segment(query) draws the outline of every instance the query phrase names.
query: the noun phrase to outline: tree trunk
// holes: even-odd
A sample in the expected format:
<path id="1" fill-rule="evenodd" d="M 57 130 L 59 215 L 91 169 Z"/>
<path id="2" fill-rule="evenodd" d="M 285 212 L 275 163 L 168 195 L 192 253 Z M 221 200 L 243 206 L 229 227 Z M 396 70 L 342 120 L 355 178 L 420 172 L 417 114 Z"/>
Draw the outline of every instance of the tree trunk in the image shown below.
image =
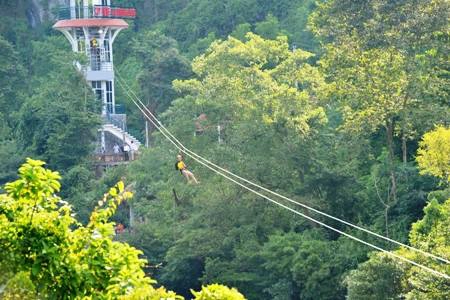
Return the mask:
<path id="1" fill-rule="evenodd" d="M 394 126 L 392 118 L 391 118 L 387 120 L 386 129 L 387 142 L 388 150 L 389 155 L 388 156 L 390 173 L 392 189 L 391 187 L 391 194 L 393 201 L 393 203 L 396 203 L 397 199 L 396 192 L 397 186 L 396 182 L 396 178 L 394 162 L 394 155 L 393 134 L 393 128 Z"/>
<path id="2" fill-rule="evenodd" d="M 402 150 L 403 158 L 403 162 L 406 166 L 407 160 L 407 151 L 406 138 L 404 130 L 402 133 Z"/>
<path id="3" fill-rule="evenodd" d="M 388 215 L 390 207 L 391 206 L 387 205 L 386 204 L 384 213 L 385 221 L 385 231 L 386 237 L 389 237 L 388 220 Z"/>
<path id="4" fill-rule="evenodd" d="M 157 1 L 155 0 L 153 2 L 154 7 L 153 14 L 153 21 L 154 23 L 158 22 L 159 15 Z"/>
<path id="5" fill-rule="evenodd" d="M 179 199 L 175 189 L 174 188 L 172 189 L 174 198 L 174 202 L 176 206 L 179 206 L 181 203 L 180 199 Z"/>
<path id="6" fill-rule="evenodd" d="M 402 159 L 404 164 L 406 165 L 407 161 L 407 130 L 408 126 L 407 115 L 407 111 L 406 109 L 409 97 L 405 96 L 403 100 L 403 107 L 401 113 L 401 120 L 402 126 L 401 130 L 402 150 Z"/>
<path id="7" fill-rule="evenodd" d="M 148 99 L 146 107 L 156 118 L 156 112 L 157 104 L 155 103 L 150 103 L 150 99 L 149 101 Z M 155 123 L 157 124 L 156 120 L 154 119 L 149 115 L 149 117 L 153 122 L 148 121 L 150 122 L 149 131 L 150 134 L 157 130 L 157 127 L 152 123 Z"/>

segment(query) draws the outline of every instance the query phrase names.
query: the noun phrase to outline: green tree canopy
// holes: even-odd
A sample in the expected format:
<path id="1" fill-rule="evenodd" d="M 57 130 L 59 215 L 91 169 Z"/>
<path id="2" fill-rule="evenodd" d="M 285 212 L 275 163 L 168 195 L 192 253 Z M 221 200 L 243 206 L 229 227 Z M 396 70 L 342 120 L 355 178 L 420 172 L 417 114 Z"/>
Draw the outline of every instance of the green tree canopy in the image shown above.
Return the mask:
<path id="1" fill-rule="evenodd" d="M 300 50 L 290 51 L 285 37 L 280 37 L 275 40 L 266 40 L 254 34 L 248 33 L 246 42 L 230 37 L 226 41 L 213 43 L 206 53 L 194 59 L 192 68 L 198 79 L 182 81 L 177 80 L 173 83 L 177 89 L 190 95 L 186 99 L 193 96 L 198 113 L 207 112 L 209 120 L 215 122 L 234 122 L 239 121 L 246 122 L 253 120 L 266 124 L 285 124 L 301 133 L 306 134 L 310 131 L 311 124 L 324 122 L 325 118 L 324 111 L 318 104 L 326 86 L 324 80 L 318 70 L 306 62 L 313 54 Z"/>
<path id="2" fill-rule="evenodd" d="M 72 299 L 84 297 L 134 299 L 141 297 L 167 297 L 175 295 L 160 289 L 155 289 L 150 285 L 155 282 L 142 271 L 145 261 L 139 258 L 140 252 L 126 244 L 113 241 L 113 223 L 108 221 L 120 203 L 130 198 L 132 193 L 125 191 L 122 181 L 114 187 L 98 202 L 98 206 L 92 214 L 89 223 L 86 227 L 80 225 L 74 217 L 70 205 L 55 195 L 60 189 L 59 174 L 43 168 L 43 162 L 29 159 L 19 170 L 20 179 L 6 185 L 7 194 L 0 195 L 0 247 L 2 254 L 0 264 L 13 274 L 20 272 L 26 272 L 36 288 L 36 292 L 45 297 Z"/>
<path id="3" fill-rule="evenodd" d="M 213 284 L 208 286 L 204 287 L 198 292 L 192 291 L 194 295 L 196 300 L 245 300 L 244 296 L 235 289 L 233 288 L 231 289 L 227 287 L 217 284 Z"/>
<path id="4" fill-rule="evenodd" d="M 397 298 L 404 295 L 406 299 L 446 299 L 450 297 L 450 288 L 448 279 L 418 267 L 406 264 L 387 257 L 385 254 L 376 254 L 371 257 L 369 261 L 359 265 L 357 270 L 350 272 L 346 279 L 349 299 L 359 299 L 364 296 L 369 299 L 390 298 Z M 411 246 L 445 259 L 450 261 L 450 236 L 449 232 L 450 224 L 450 199 L 444 200 L 437 198 L 448 197 L 449 189 L 435 193 L 429 193 L 429 204 L 424 208 L 424 217 L 412 225 L 409 237 Z M 439 177 L 443 177 L 442 168 L 449 167 L 442 163 L 442 157 L 446 157 L 448 150 L 444 141 L 448 130 L 442 127 L 423 135 L 422 147 L 419 151 L 419 167 L 427 174 L 432 174 Z M 434 270 L 450 276 L 450 265 L 427 257 L 417 252 L 403 248 L 396 251 L 397 254 L 408 258 Z"/>
<path id="5" fill-rule="evenodd" d="M 55 194 L 60 191 L 59 174 L 43 168 L 44 162 L 28 159 L 19 170 L 19 179 L 6 185 L 7 193 L 0 196 L 0 262 L 3 271 L 0 283 L 6 279 L 6 291 L 0 291 L 0 295 L 4 292 L 7 299 L 15 295 L 55 299 L 183 299 L 172 292 L 168 292 L 163 288 L 154 288 L 155 281 L 144 273 L 143 268 L 147 262 L 139 256 L 143 253 L 125 243 L 113 241 L 114 231 L 114 224 L 109 220 L 122 202 L 130 200 L 132 193 L 124 189 L 124 183 L 120 181 L 104 195 L 91 215 L 89 223 L 84 227 L 74 218 L 71 206 Z M 233 289 L 218 285 L 204 287 L 201 292 L 195 293 L 196 299 L 245 299 L 240 293 Z"/>
<path id="6" fill-rule="evenodd" d="M 17 129 L 17 138 L 24 151 L 48 161 L 49 165 L 64 171 L 82 162 L 92 153 L 97 133 L 97 128 L 100 124 L 99 112 L 101 104 L 96 101 L 91 89 L 87 84 L 82 74 L 74 66 L 73 61 L 78 57 L 71 53 L 67 45 L 61 43 L 62 37 L 33 43 L 34 55 L 38 64 L 32 68 L 36 74 L 32 83 L 34 93 L 22 106 L 18 114 Z"/>
<path id="7" fill-rule="evenodd" d="M 417 161 L 418 162 L 421 174 L 427 174 L 435 176 L 445 181 L 450 182 L 450 129 L 446 128 L 442 126 L 438 126 L 436 129 L 430 132 L 426 133 L 423 137 L 418 150 Z"/>

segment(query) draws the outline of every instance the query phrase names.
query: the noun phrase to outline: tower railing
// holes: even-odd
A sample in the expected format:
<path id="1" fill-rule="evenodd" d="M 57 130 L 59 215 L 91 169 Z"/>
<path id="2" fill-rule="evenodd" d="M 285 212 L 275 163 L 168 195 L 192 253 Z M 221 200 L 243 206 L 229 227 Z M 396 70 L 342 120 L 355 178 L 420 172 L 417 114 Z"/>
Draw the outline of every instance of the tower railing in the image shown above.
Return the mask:
<path id="1" fill-rule="evenodd" d="M 131 7 L 126 7 L 104 6 L 100 5 L 88 6 L 84 6 L 78 5 L 76 6 L 59 6 L 55 14 L 59 20 L 77 19 L 94 18 L 136 18 L 136 9 Z"/>
<path id="2" fill-rule="evenodd" d="M 103 117 L 103 122 L 111 124 L 125 131 L 127 130 L 126 121 L 126 114 L 118 112 L 114 113 L 110 112 L 110 111 L 112 107 L 109 107 L 109 105 L 107 105 L 106 113 Z"/>
<path id="3" fill-rule="evenodd" d="M 108 59 L 107 50 L 106 52 L 104 48 L 95 48 L 88 47 L 86 50 L 89 61 L 89 65 L 90 71 L 112 71 L 113 69 L 113 65 L 112 60 Z"/>

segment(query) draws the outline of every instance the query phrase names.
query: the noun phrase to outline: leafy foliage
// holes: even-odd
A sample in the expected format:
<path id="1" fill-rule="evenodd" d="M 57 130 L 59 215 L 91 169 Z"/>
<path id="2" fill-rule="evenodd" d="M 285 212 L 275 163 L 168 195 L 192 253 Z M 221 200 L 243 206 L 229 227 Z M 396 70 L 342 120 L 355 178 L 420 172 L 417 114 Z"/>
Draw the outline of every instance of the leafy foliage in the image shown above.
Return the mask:
<path id="1" fill-rule="evenodd" d="M 420 147 L 418 151 L 417 161 L 421 170 L 421 174 L 429 174 L 450 182 L 450 129 L 440 126 L 439 125 L 436 129 L 430 132 L 426 133 L 420 143 Z"/>
<path id="2" fill-rule="evenodd" d="M 395 261 L 390 257 L 384 254 L 375 254 L 367 261 L 358 266 L 358 269 L 351 271 L 345 281 L 348 288 L 348 292 L 347 295 L 349 299 L 393 299 L 400 298 L 402 294 L 402 278 L 404 275 L 405 270 Z"/>
<path id="3" fill-rule="evenodd" d="M 202 287 L 202 290 L 198 292 L 192 291 L 192 292 L 195 297 L 194 299 L 201 300 L 245 300 L 244 296 L 237 291 L 237 290 L 233 288 L 231 289 L 227 287 L 216 284 L 213 284 L 206 287 Z"/>
<path id="4" fill-rule="evenodd" d="M 448 252 L 448 200 L 445 136 L 448 119 L 448 0 L 364 1 L 235 0 L 205 1 L 116 0 L 112 5 L 137 7 L 138 19 L 130 21 L 130 29 L 120 34 L 114 44 L 114 68 L 151 110 L 160 117 L 168 128 L 189 148 L 236 173 L 325 212 L 407 243 L 445 257 Z M 72 55 L 67 41 L 46 22 L 52 1 L 42 1 L 44 22 L 40 24 L 36 3 L 22 0 L 0 2 L 0 148 L 0 184 L 16 179 L 15 171 L 27 155 L 47 160 L 51 167 L 61 170 L 62 198 L 71 204 L 78 217 L 62 235 L 59 221 L 43 222 L 35 214 L 31 223 L 20 223 L 34 234 L 25 246 L 44 241 L 50 254 L 35 253 L 25 259 L 24 269 L 7 272 L 6 263 L 0 285 L 6 292 L 1 297 L 46 298 L 54 292 L 49 286 L 68 284 L 70 289 L 92 294 L 93 298 L 107 297 L 101 289 L 110 284 L 112 293 L 122 293 L 122 288 L 104 278 L 123 276 L 100 265 L 119 265 L 119 253 L 135 251 L 101 238 L 102 245 L 96 244 L 97 229 L 92 229 L 91 210 L 96 217 L 102 209 L 97 202 L 108 188 L 120 180 L 129 181 L 136 200 L 120 204 L 111 220 L 125 224 L 127 231 L 115 237 L 139 248 L 152 265 L 130 259 L 130 267 L 144 268 L 145 273 L 189 299 L 193 288 L 202 297 L 231 291 L 221 286 L 205 287 L 214 281 L 236 287 L 250 299 L 368 299 L 373 298 L 448 299 L 447 282 L 379 254 L 367 255 L 368 249 L 272 206 L 185 158 L 189 169 L 202 181 L 197 187 L 187 186 L 172 166 L 176 153 L 158 132 L 151 135 L 151 149 L 143 151 L 138 162 L 108 170 L 103 178 L 96 178 L 89 163 L 98 121 L 99 104 L 71 61 L 84 58 Z M 144 118 L 127 98 L 126 92 L 116 85 L 116 101 L 126 105 L 129 132 L 138 137 L 144 137 Z M 77 238 L 91 245 L 70 253 L 54 246 L 81 228 L 91 232 Z M 389 249 L 445 273 L 447 267 L 405 250 Z M 166 292 L 139 286 L 129 297 L 140 299 Z M 112 232 L 109 220 L 94 226 Z M 46 270 L 42 276 L 33 272 L 33 263 Z M 104 252 L 117 247 L 111 260 Z M 53 210 L 37 206 L 39 215 Z M 341 224 L 329 224 L 357 235 Z M 65 260 L 54 253 L 76 255 Z M 59 212 L 60 222 L 72 216 Z M 50 274 L 65 274 L 50 282 Z M 439 177 L 419 176 L 418 164 L 422 173 Z M 58 199 L 55 210 L 65 207 Z M 86 260 L 92 271 L 84 269 Z M 47 257 L 59 259 L 49 263 Z"/>
<path id="5" fill-rule="evenodd" d="M 7 274 L 1 274 L 8 279 L 6 286 L 1 292 L 6 299 L 15 299 L 19 297 L 33 298 L 96 299 L 159 299 L 163 298 L 184 299 L 172 292 L 166 291 L 163 287 L 154 288 L 155 281 L 147 276 L 142 269 L 147 261 L 140 258 L 142 252 L 124 243 L 113 240 L 114 232 L 113 223 L 109 221 L 121 203 L 132 198 L 132 193 L 125 190 L 124 184 L 121 180 L 105 194 L 92 213 L 88 224 L 84 227 L 74 218 L 70 205 L 54 194 L 60 190 L 59 174 L 43 168 L 44 162 L 27 158 L 27 163 L 23 164 L 19 170 L 19 179 L 6 185 L 7 194 L 0 195 L 0 249 L 3 254 L 0 260 L 0 265 Z M 218 285 L 211 285 L 203 288 L 201 292 L 194 294 L 200 299 L 245 299 L 237 290 Z"/>
<path id="6" fill-rule="evenodd" d="M 0 204 L 0 236 L 2 256 L 1 264 L 13 273 L 24 272 L 29 276 L 39 294 L 51 298 L 70 298 L 85 297 L 135 299 L 143 296 L 150 297 L 170 297 L 175 295 L 162 289 L 153 289 L 150 284 L 155 282 L 146 276 L 141 269 L 146 262 L 138 257 L 141 252 L 126 244 L 113 241 L 113 224 L 108 221 L 120 203 L 130 198 L 132 193 L 124 190 L 124 185 L 121 181 L 104 196 L 91 216 L 89 224 L 84 228 L 73 218 L 70 206 L 54 194 L 60 190 L 59 174 L 43 168 L 43 162 L 29 159 L 19 170 L 20 179 L 6 185 L 7 194 L 2 194 Z"/>
<path id="7" fill-rule="evenodd" d="M 450 198 L 440 205 L 434 198 L 424 210 L 425 214 L 423 219 L 413 224 L 410 236 L 411 244 L 423 250 L 434 253 L 448 260 L 450 251 L 450 236 L 449 232 L 450 220 Z M 413 267 L 407 277 L 408 283 L 412 286 L 407 295 L 407 299 L 415 299 L 419 298 L 428 299 L 444 299 L 450 297 L 450 288 L 449 280 L 435 275 L 420 269 Z M 444 264 L 433 261 L 428 264 L 435 270 L 445 274 L 450 274 L 450 268 L 448 264 Z M 419 261 L 424 263 L 428 261 L 417 254 L 412 256 Z"/>
<path id="8" fill-rule="evenodd" d="M 173 90 L 171 84 L 174 79 L 179 79 L 188 77 L 190 73 L 188 61 L 179 53 L 178 47 L 176 41 L 157 32 L 148 31 L 144 31 L 130 43 L 132 50 L 139 59 L 143 67 L 141 73 L 137 75 L 137 79 L 140 85 L 140 89 L 143 93 L 143 98 L 152 111 L 159 112 L 167 109 L 175 95 Z"/>
<path id="9" fill-rule="evenodd" d="M 386 298 L 398 298 L 405 294 L 407 299 L 447 299 L 450 295 L 450 291 L 448 279 L 415 266 L 406 265 L 387 257 L 383 254 L 372 255 L 368 261 L 358 266 L 358 269 L 350 272 L 346 279 L 346 283 L 348 287 L 348 295 L 350 299 L 359 299 L 363 297 L 373 297 L 373 299 Z M 410 240 L 412 246 L 448 260 L 449 247 L 450 205 L 450 198 L 440 204 L 435 195 L 445 196 L 449 190 L 438 193 L 430 193 L 430 201 L 424 210 L 425 214 L 423 218 L 412 225 Z M 397 253 L 422 264 L 438 272 L 445 274 L 450 274 L 450 267 L 446 264 L 433 259 L 429 259 L 418 253 L 407 249 L 399 249 Z M 446 148 L 436 148 L 432 159 L 423 155 L 424 149 L 418 149 L 423 163 L 419 163 L 419 167 L 427 169 L 427 157 L 433 164 L 446 153 Z M 426 145 L 440 134 L 445 133 L 445 128 L 440 127 L 433 131 L 425 134 L 422 146 Z M 448 171 L 448 166 L 442 168 Z M 438 172 L 437 177 L 443 174 Z"/>
<path id="10" fill-rule="evenodd" d="M 319 123 L 324 121 L 324 114 L 322 108 L 316 106 L 321 89 L 325 84 L 318 71 L 305 62 L 312 54 L 301 50 L 289 51 L 286 39 L 281 37 L 276 40 L 265 40 L 256 35 L 248 33 L 246 43 L 230 37 L 227 41 L 220 43 L 214 43 L 205 54 L 195 59 L 193 63 L 193 69 L 200 80 L 175 81 L 175 87 L 181 91 L 188 92 L 197 99 L 195 104 L 210 112 L 210 120 L 227 122 L 234 121 L 246 122 L 252 119 L 261 120 L 264 124 L 284 123 L 302 133 L 306 134 L 309 130 L 309 123 Z M 297 90 L 295 85 L 303 87 Z"/>

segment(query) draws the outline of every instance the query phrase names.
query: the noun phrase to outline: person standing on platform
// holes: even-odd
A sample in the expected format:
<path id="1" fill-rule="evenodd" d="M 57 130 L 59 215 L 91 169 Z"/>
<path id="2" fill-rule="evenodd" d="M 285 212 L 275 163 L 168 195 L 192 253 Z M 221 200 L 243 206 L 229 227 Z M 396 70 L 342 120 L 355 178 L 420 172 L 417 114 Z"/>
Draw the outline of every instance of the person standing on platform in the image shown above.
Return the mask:
<path id="1" fill-rule="evenodd" d="M 124 147 L 124 155 L 125 161 L 129 161 L 129 156 L 130 150 L 131 150 L 129 145 L 127 144 L 125 144 Z"/>
<path id="2" fill-rule="evenodd" d="M 116 156 L 117 155 L 120 153 L 120 148 L 118 144 L 116 143 L 113 147 L 113 152 Z"/>
<path id="3" fill-rule="evenodd" d="M 136 144 L 132 141 L 131 140 L 130 149 L 131 159 L 132 161 L 135 160 L 135 153 L 137 152 L 138 148 Z"/>

